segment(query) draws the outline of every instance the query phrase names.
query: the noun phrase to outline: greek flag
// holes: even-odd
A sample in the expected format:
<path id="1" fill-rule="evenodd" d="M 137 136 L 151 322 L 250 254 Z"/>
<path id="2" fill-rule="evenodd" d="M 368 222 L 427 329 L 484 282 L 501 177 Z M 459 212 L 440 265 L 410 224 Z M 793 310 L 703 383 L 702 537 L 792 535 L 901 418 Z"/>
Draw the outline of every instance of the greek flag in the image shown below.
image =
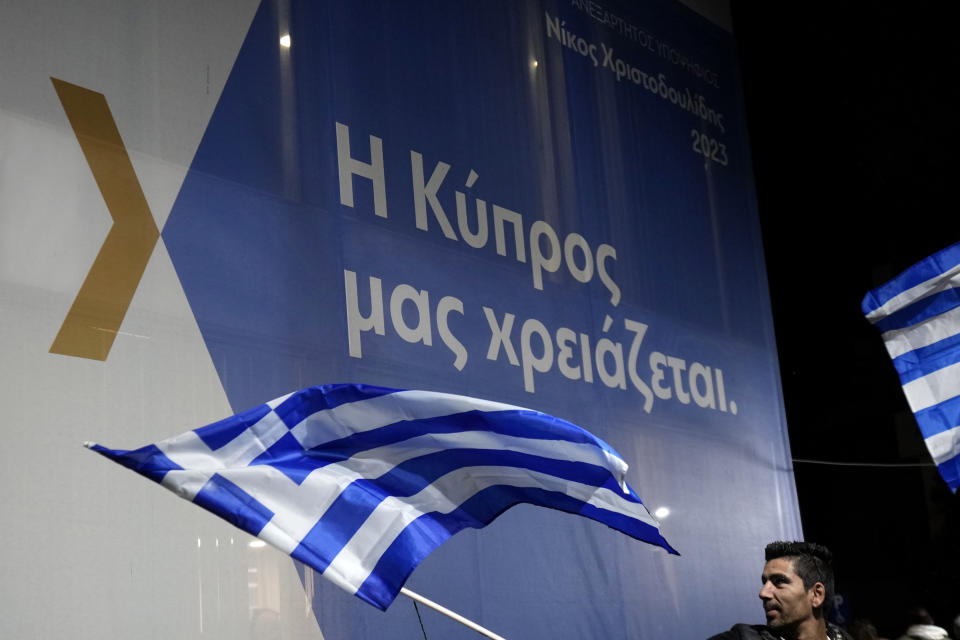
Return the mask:
<path id="1" fill-rule="evenodd" d="M 406 391 L 361 385 L 335 384 L 304 389 L 216 423 L 132 451 L 112 450 L 88 442 L 88 447 L 144 475 L 307 564 L 338 585 L 385 611 L 419 562 L 452 535 L 466 527 L 482 528 L 514 504 L 528 503 L 586 516 L 636 538 L 677 553 L 660 534 L 658 524 L 624 480 L 628 466 L 609 445 L 574 424 L 533 410 L 463 396 L 421 391 Z"/>
<path id="2" fill-rule="evenodd" d="M 899 375 L 905 395 L 914 414 L 931 455 L 942 476 L 955 493 L 960 483 L 960 288 L 960 242 L 917 263 L 889 282 L 868 293 L 861 304 L 866 317 L 881 331 L 888 352 Z"/>

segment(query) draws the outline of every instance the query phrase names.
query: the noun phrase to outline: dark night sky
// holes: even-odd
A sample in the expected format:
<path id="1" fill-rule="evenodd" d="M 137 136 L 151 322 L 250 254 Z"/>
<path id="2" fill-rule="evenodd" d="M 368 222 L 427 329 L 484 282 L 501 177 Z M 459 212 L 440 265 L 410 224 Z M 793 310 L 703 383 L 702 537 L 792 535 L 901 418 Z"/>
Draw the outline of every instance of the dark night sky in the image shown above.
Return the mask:
<path id="1" fill-rule="evenodd" d="M 862 316 L 858 307 L 864 294 L 921 258 L 960 240 L 954 174 L 960 164 L 957 75 L 960 70 L 956 26 L 946 4 L 733 2 L 733 27 L 739 50 L 788 423 L 794 459 L 868 463 L 931 463 L 878 334 Z M 960 611 L 960 497 L 952 495 L 932 467 L 837 466 L 795 462 L 795 474 L 806 539 L 827 543 L 836 553 L 839 587 L 849 598 L 853 615 L 873 618 L 888 636 L 901 633 L 894 613 L 912 603 L 925 603 L 943 627 Z"/>

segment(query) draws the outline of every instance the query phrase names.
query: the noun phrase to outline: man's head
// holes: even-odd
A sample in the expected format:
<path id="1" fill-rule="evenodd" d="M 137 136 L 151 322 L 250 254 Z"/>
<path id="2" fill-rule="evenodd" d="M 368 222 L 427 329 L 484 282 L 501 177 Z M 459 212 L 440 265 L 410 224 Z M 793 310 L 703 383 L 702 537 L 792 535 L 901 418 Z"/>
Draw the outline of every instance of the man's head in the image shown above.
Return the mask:
<path id="1" fill-rule="evenodd" d="M 771 629 L 787 631 L 806 624 L 822 623 L 824 615 L 834 591 L 834 583 L 832 567 L 832 555 L 827 548 L 817 544 L 802 542 L 773 542 L 766 547 L 765 555 L 766 561 L 762 577 L 762 587 L 758 595 L 763 603 L 768 625 Z"/>

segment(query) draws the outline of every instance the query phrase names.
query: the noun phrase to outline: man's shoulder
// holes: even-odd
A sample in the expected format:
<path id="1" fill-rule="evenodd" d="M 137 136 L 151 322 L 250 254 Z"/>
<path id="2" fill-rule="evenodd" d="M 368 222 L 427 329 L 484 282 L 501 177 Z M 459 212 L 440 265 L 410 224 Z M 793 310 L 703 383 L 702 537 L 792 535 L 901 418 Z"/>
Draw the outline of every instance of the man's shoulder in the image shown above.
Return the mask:
<path id="1" fill-rule="evenodd" d="M 713 636 L 707 640 L 777 640 L 776 636 L 770 633 L 765 625 L 736 624 L 729 630 Z M 834 625 L 828 623 L 827 628 L 829 640 L 852 640 L 851 636 L 840 628 Z"/>
<path id="2" fill-rule="evenodd" d="M 828 640 L 853 640 L 853 637 L 843 629 L 831 623 L 827 623 L 827 630 Z"/>
<path id="3" fill-rule="evenodd" d="M 707 640 L 772 640 L 774 637 L 766 631 L 766 627 L 762 625 L 736 624 L 729 630 L 711 637 Z"/>

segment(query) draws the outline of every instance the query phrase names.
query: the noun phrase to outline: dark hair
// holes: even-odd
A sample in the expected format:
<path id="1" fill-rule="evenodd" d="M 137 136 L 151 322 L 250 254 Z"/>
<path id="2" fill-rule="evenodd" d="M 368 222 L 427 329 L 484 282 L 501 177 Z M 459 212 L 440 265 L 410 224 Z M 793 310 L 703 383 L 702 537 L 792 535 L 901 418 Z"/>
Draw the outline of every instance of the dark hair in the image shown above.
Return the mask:
<path id="1" fill-rule="evenodd" d="M 792 561 L 794 571 L 802 580 L 805 590 L 811 589 L 815 583 L 819 582 L 824 585 L 825 593 L 824 604 L 822 608 L 824 612 L 828 611 L 832 605 L 834 592 L 834 576 L 832 564 L 833 556 L 829 549 L 822 545 L 814 543 L 797 541 L 776 541 L 767 545 L 765 551 L 765 558 L 767 562 L 779 558 L 785 558 Z"/>
<path id="2" fill-rule="evenodd" d="M 877 629 L 868 619 L 855 619 L 848 625 L 847 630 L 854 640 L 879 640 Z"/>
<path id="3" fill-rule="evenodd" d="M 905 614 L 906 622 L 906 626 L 921 624 L 933 625 L 934 621 L 927 609 L 919 605 L 915 605 L 908 609 Z"/>

